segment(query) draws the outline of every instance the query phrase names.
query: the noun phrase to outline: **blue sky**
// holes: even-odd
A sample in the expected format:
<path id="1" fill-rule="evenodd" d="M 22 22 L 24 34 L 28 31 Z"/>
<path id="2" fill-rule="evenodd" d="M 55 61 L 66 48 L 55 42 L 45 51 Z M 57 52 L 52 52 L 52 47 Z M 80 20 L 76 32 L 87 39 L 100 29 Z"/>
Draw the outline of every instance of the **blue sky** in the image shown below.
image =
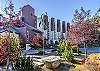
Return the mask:
<path id="1" fill-rule="evenodd" d="M 46 11 L 47 12 L 48 12 L 49 17 L 53 17 L 57 19 L 65 20 L 66 22 L 70 22 L 72 20 L 74 11 L 76 9 L 80 9 L 81 6 L 85 8 L 84 9 L 88 10 L 89 8 L 91 10 L 91 14 L 94 14 L 98 9 L 99 7 L 100 9 L 100 0 L 13 0 L 14 6 L 15 4 L 15 9 L 18 10 L 19 8 L 24 6 L 25 5 L 30 4 L 35 10 L 35 14 L 39 16 Z M 6 1 L 8 0 L 0 0 L 0 9 L 2 9 L 3 11 L 3 9 L 6 5 L 7 4 Z"/>

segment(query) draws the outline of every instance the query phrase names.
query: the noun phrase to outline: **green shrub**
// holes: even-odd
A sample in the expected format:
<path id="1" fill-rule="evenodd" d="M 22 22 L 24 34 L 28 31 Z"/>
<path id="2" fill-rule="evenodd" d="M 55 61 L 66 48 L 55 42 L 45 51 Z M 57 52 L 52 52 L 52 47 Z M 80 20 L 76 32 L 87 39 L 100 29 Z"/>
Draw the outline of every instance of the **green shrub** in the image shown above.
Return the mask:
<path id="1" fill-rule="evenodd" d="M 18 34 L 12 33 L 11 36 L 11 45 L 10 50 L 11 52 L 15 52 L 20 46 L 20 43 L 19 36 L 16 35 Z"/>
<path id="2" fill-rule="evenodd" d="M 64 57 L 64 59 L 69 61 L 73 61 L 73 59 L 74 57 L 72 48 L 70 42 L 67 42 L 66 44 L 65 40 L 60 40 L 59 45 L 60 54 Z"/>
<path id="3" fill-rule="evenodd" d="M 33 71 L 34 70 L 33 66 L 34 67 L 32 63 L 32 59 L 29 57 L 20 57 L 18 58 L 17 58 L 14 64 L 14 66 L 13 66 L 15 71 Z"/>

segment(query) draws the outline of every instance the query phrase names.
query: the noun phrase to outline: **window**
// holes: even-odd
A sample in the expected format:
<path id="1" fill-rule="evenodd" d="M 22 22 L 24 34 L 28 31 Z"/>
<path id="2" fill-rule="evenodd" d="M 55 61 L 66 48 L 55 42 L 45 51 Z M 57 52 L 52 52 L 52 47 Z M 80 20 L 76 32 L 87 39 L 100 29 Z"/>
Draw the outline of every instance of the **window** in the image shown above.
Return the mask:
<path id="1" fill-rule="evenodd" d="M 32 12 L 31 15 L 32 16 L 33 16 Z"/>
<path id="2" fill-rule="evenodd" d="M 24 23 L 25 21 L 25 17 L 21 17 L 21 19 Z"/>
<path id="3" fill-rule="evenodd" d="M 39 26 L 40 28 L 41 23 L 40 21 Z"/>

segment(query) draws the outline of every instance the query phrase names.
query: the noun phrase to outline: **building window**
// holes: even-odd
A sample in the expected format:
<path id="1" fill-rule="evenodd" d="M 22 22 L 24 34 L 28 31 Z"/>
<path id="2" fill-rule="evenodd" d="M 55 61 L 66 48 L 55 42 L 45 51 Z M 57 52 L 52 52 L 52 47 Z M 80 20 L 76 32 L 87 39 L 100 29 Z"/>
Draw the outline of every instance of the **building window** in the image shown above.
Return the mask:
<path id="1" fill-rule="evenodd" d="M 21 17 L 21 19 L 24 23 L 25 21 L 25 17 Z"/>
<path id="2" fill-rule="evenodd" d="M 33 16 L 32 12 L 31 15 L 32 16 Z"/>
<path id="3" fill-rule="evenodd" d="M 39 26 L 40 28 L 41 23 L 40 21 Z"/>

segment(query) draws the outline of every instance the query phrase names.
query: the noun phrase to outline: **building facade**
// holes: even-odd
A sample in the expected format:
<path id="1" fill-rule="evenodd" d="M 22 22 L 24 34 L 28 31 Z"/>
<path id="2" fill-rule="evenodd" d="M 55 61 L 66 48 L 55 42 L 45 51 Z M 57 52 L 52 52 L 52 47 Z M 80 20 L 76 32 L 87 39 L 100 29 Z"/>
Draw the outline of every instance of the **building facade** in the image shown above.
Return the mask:
<path id="1" fill-rule="evenodd" d="M 53 18 L 48 18 L 48 16 L 49 15 L 45 14 L 40 17 L 37 17 L 35 14 L 35 9 L 30 6 L 31 5 L 27 5 L 23 7 L 22 10 L 22 18 L 27 25 L 28 26 L 27 29 L 27 31 L 29 35 L 29 38 L 30 42 L 33 36 L 34 35 L 38 34 L 35 32 L 35 34 L 32 30 L 32 29 L 28 28 L 29 27 L 33 28 L 33 29 L 37 29 L 37 31 L 41 31 L 42 33 L 42 35 L 41 35 L 41 32 L 40 35 L 42 36 L 44 37 L 44 43 L 47 44 L 53 44 L 54 42 L 54 44 L 60 41 L 58 40 L 62 38 L 66 39 L 66 32 L 67 34 L 66 29 L 66 25 L 67 25 L 65 21 L 62 21 L 58 19 L 56 19 L 52 17 Z"/>
<path id="2" fill-rule="evenodd" d="M 57 20 L 54 18 L 53 17 L 49 19 L 47 15 L 42 16 L 44 17 L 38 17 L 37 20 L 37 29 L 42 30 L 44 32 L 43 35 L 45 38 L 45 43 L 48 44 L 53 44 L 54 42 L 54 44 L 58 42 L 60 42 L 58 41 L 62 38 L 66 39 L 66 33 L 67 33 L 66 29 L 67 23 L 66 25 L 65 21 L 62 21 L 58 19 Z"/>
<path id="3" fill-rule="evenodd" d="M 24 23 L 24 27 L 20 27 L 19 30 L 25 40 L 23 40 L 27 42 L 26 43 L 32 44 L 33 42 L 34 37 L 38 36 L 36 37 L 42 36 L 42 32 L 40 28 L 40 30 L 38 29 L 37 28 L 37 16 L 35 14 L 35 9 L 30 6 L 31 5 L 27 5 L 22 8 L 22 12 L 21 17 L 23 18 L 21 18 Z M 35 42 L 34 41 L 34 43 L 35 43 Z"/>
<path id="4" fill-rule="evenodd" d="M 22 17 L 23 17 L 25 22 L 29 25 L 35 28 L 37 28 L 37 16 L 35 14 L 35 9 L 30 6 L 31 5 L 27 5 L 23 7 L 22 10 Z"/>

